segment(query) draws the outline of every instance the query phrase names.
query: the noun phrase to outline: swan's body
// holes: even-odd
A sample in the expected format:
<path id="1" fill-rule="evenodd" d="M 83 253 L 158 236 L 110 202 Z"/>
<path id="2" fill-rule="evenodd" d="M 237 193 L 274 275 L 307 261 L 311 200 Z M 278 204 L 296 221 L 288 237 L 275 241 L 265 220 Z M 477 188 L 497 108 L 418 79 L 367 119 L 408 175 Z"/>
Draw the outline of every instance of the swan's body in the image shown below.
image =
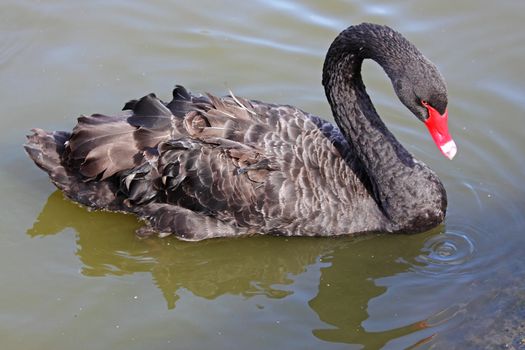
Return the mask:
<path id="1" fill-rule="evenodd" d="M 232 95 L 222 98 L 192 95 L 179 85 L 174 91 L 172 102 L 164 103 L 152 94 L 127 103 L 122 114 L 117 116 L 92 115 L 80 117 L 72 133 L 36 130 L 24 147 L 36 164 L 47 172 L 54 184 L 73 200 L 91 208 L 134 213 L 147 222 L 139 232 L 140 236 L 156 233 L 162 236 L 170 234 L 188 240 L 258 234 L 325 236 L 374 232 L 419 232 L 443 222 L 447 202 L 444 188 L 434 172 L 411 156 L 386 128 L 377 115 L 361 81 L 360 68 L 363 58 L 374 57 L 392 78 L 398 96 L 411 75 L 398 76 L 399 72 L 385 63 L 389 56 L 416 57 L 415 68 L 436 81 L 421 96 L 443 114 L 446 109 L 446 90 L 437 69 L 397 32 L 383 26 L 364 24 L 348 28 L 332 44 L 325 62 L 323 81 L 338 127 L 292 106 L 282 106 L 247 100 Z M 370 45 L 386 38 L 399 46 L 378 56 Z M 413 111 L 419 111 L 400 95 L 403 102 Z M 372 41 L 362 40 L 372 34 Z"/>

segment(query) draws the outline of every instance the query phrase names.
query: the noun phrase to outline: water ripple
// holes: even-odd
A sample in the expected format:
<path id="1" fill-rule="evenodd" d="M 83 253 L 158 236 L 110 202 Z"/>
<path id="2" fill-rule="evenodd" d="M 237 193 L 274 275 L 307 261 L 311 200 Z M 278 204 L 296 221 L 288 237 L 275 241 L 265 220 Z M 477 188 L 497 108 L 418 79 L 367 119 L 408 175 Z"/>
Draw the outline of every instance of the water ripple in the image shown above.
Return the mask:
<path id="1" fill-rule="evenodd" d="M 4 67 L 14 60 L 27 45 L 27 44 L 18 38 L 14 36 L 7 35 L 3 37 L 0 41 L 0 67 Z"/>
<path id="2" fill-rule="evenodd" d="M 420 255 L 416 257 L 413 265 L 413 269 L 418 272 L 426 274 L 442 274 L 450 269 L 455 269 L 459 266 L 465 264 L 471 260 L 475 254 L 476 250 L 474 242 L 468 233 L 462 227 L 462 230 L 447 230 L 447 232 L 434 236 L 425 241 Z"/>
<path id="3" fill-rule="evenodd" d="M 449 232 L 433 237 L 425 242 L 423 250 L 426 254 L 419 255 L 420 260 L 428 264 L 445 265 L 459 265 L 469 260 L 473 255 L 475 250 L 473 242 L 464 234 L 452 232 Z"/>

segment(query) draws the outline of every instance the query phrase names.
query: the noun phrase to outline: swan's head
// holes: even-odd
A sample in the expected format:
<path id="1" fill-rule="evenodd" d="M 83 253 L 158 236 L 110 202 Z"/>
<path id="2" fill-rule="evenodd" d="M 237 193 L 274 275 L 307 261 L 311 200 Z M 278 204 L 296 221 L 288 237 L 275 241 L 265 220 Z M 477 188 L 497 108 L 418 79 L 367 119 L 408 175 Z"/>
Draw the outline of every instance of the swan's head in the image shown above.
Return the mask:
<path id="1" fill-rule="evenodd" d="M 397 95 L 403 104 L 420 120 L 425 123 L 434 141 L 443 154 L 451 160 L 457 152 L 457 148 L 448 131 L 448 113 L 447 106 L 448 102 L 446 85 L 442 76 L 436 67 L 428 60 L 422 56 L 416 59 L 411 61 L 405 68 L 403 75 L 393 80 L 393 85 Z"/>

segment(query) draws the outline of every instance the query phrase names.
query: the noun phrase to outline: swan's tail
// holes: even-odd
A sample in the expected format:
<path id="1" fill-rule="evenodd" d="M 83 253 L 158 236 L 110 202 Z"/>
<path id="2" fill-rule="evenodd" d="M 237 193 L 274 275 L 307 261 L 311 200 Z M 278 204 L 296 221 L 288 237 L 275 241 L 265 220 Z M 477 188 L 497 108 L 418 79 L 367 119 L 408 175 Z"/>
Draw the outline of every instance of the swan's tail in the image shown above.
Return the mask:
<path id="1" fill-rule="evenodd" d="M 47 132 L 41 129 L 32 129 L 33 134 L 27 136 L 28 141 L 24 146 L 26 152 L 39 168 L 45 171 L 49 176 L 52 182 L 60 189 L 67 193 L 69 191 L 72 179 L 62 164 L 61 159 L 65 149 L 65 143 L 71 137 L 70 133 L 61 131 Z"/>
<path id="2" fill-rule="evenodd" d="M 46 172 L 53 183 L 69 198 L 79 203 L 95 209 L 105 209 L 115 211 L 128 211 L 121 201 L 116 195 L 117 189 L 113 183 L 107 181 L 97 182 L 86 182 L 73 172 L 68 171 L 62 162 L 63 156 L 66 151 L 66 145 L 71 136 L 68 132 L 61 131 L 47 132 L 41 129 L 33 129 L 33 134 L 27 136 L 28 141 L 24 146 L 26 152 L 35 163 L 39 167 Z"/>

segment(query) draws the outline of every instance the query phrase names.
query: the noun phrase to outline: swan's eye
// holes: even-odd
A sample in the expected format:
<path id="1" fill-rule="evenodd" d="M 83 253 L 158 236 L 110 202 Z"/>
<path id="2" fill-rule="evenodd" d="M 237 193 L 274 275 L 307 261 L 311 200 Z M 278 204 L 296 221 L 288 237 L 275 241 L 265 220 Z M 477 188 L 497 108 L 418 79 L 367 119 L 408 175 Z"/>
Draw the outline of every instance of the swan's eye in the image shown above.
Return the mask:
<path id="1" fill-rule="evenodd" d="M 429 105 L 427 101 L 425 100 L 421 100 L 422 105 L 426 107 L 430 106 Z"/>

